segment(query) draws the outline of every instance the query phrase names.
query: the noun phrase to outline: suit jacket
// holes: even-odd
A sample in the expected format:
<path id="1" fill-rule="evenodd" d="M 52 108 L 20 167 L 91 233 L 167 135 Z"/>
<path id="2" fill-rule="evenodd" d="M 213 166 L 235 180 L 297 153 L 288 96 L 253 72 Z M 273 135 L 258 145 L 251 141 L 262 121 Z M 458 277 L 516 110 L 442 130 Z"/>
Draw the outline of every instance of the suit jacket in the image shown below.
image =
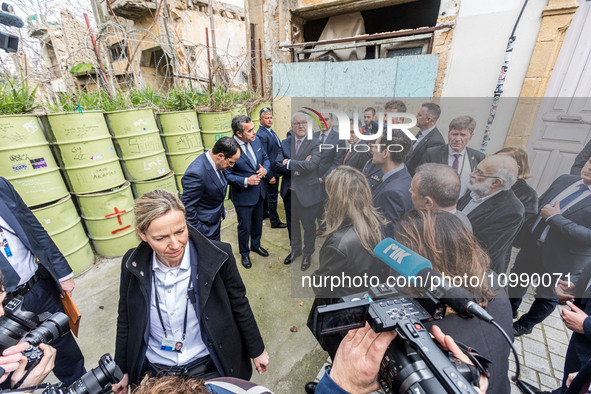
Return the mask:
<path id="1" fill-rule="evenodd" d="M 201 232 L 208 237 L 213 233 L 221 221 L 225 217 L 224 200 L 226 195 L 227 185 L 225 174 L 221 171 L 221 182 L 213 169 L 207 157 L 209 153 L 205 152 L 198 157 L 190 164 L 182 178 L 182 184 L 183 188 L 182 201 L 186 209 L 186 217 L 188 222 Z"/>
<path id="2" fill-rule="evenodd" d="M 562 213 L 551 217 L 546 222 L 550 227 L 542 247 L 542 263 L 547 272 L 578 273 L 591 259 L 591 196 L 587 196 Z M 569 186 L 582 178 L 572 175 L 562 175 L 553 182 L 545 193 L 540 196 L 538 207 L 541 209 Z M 534 215 L 524 227 L 524 242 L 534 243 L 532 238 L 531 231 L 533 225 L 538 218 Z"/>
<path id="3" fill-rule="evenodd" d="M 405 163 L 411 176 L 413 176 L 416 169 L 422 162 L 423 157 L 427 150 L 436 147 L 440 146 L 445 145 L 445 140 L 436 126 L 432 131 L 427 134 L 412 150 L 406 157 Z"/>
<path id="4" fill-rule="evenodd" d="M 332 149 L 328 146 L 322 148 L 320 154 L 321 152 L 321 158 L 318 171 L 320 177 L 325 180 L 329 173 L 336 167 L 336 163 L 335 159 L 337 155 L 337 146 L 340 149 L 344 149 L 345 141 L 339 139 L 338 133 L 332 128 L 324 142 L 324 145 L 332 145 Z M 314 138 L 320 142 L 320 132 L 314 132 Z"/>
<path id="5" fill-rule="evenodd" d="M 449 144 L 443 145 L 427 149 L 421 160 L 419 164 L 430 163 L 449 164 Z M 475 171 L 476 167 L 485 157 L 484 153 L 481 152 L 468 147 L 466 147 L 467 156 L 471 171 Z"/>
<path id="6" fill-rule="evenodd" d="M 245 152 L 242 152 L 240 157 L 233 167 L 226 170 L 226 175 L 228 182 L 231 186 L 231 199 L 235 206 L 251 206 L 256 205 L 260 198 L 264 198 L 265 194 L 265 190 L 262 182 L 258 185 L 249 185 L 245 187 L 245 179 L 256 173 L 259 168 L 259 164 L 269 172 L 270 168 L 270 163 L 267 154 L 257 136 L 254 141 L 250 143 L 255 153 L 257 165 L 253 167 L 252 163 Z"/>
<path id="7" fill-rule="evenodd" d="M 281 141 L 282 148 L 277 157 L 274 166 L 276 173 L 283 174 L 283 180 L 281 185 L 280 194 L 284 199 L 293 181 L 296 196 L 303 206 L 309 207 L 319 203 L 324 200 L 324 195 L 318 179 L 318 169 L 321 158 L 319 147 L 319 141 L 315 138 L 312 140 L 304 139 L 298 151 L 297 155 L 292 156 L 292 152 L 295 152 L 295 138 L 289 137 Z M 291 160 L 289 171 L 282 163 L 286 158 Z M 310 160 L 306 160 L 307 156 L 311 156 Z"/>
<path id="8" fill-rule="evenodd" d="M 366 177 L 373 193 L 376 187 L 382 183 L 383 172 L 380 168 L 373 163 L 371 157 L 365 164 L 362 171 Z"/>
<path id="9" fill-rule="evenodd" d="M 258 357 L 264 350 L 264 345 L 246 295 L 246 290 L 239 273 L 229 244 L 216 241 L 210 241 L 189 225 L 189 240 L 188 247 L 194 246 L 197 258 L 191 258 L 191 275 L 195 280 L 194 293 L 196 298 L 195 311 L 200 323 L 202 338 L 222 376 L 229 376 L 248 380 L 251 376 L 252 370 L 250 358 Z M 149 335 L 150 308 L 152 289 L 152 271 L 151 267 L 153 252 L 149 244 L 142 242 L 137 248 L 129 250 L 122 260 L 117 326 L 115 361 L 124 373 L 128 373 L 130 384 L 138 383 L 146 352 Z"/>
<path id="10" fill-rule="evenodd" d="M 67 276 L 72 273 L 72 270 L 64 257 L 46 231 L 10 183 L 4 178 L 0 176 L 0 214 L 13 230 L 21 241 L 39 261 L 37 262 L 46 269 L 54 281 L 60 294 L 64 295 L 59 280 Z"/>
<path id="11" fill-rule="evenodd" d="M 570 172 L 571 175 L 580 176 L 582 168 L 587 161 L 591 158 L 591 140 L 586 143 L 586 144 L 582 150 L 577 156 L 573 165 Z"/>
<path id="12" fill-rule="evenodd" d="M 372 193 L 374 205 L 390 223 L 386 229 L 387 233 L 386 236 L 390 236 L 393 230 L 395 225 L 401 216 L 406 212 L 414 208 L 409 191 L 412 179 L 406 168 L 402 168 L 401 170 L 391 175 L 374 189 Z"/>
<path id="13" fill-rule="evenodd" d="M 272 163 L 274 163 L 279 152 L 281 148 L 280 140 L 277 136 L 275 132 L 271 129 L 271 131 L 267 130 L 264 126 L 260 125 L 257 131 L 256 135 L 259 139 L 265 150 L 269 159 L 271 166 L 268 174 L 266 178 L 269 179 L 273 178 L 279 176 L 273 172 Z"/>
<path id="14" fill-rule="evenodd" d="M 487 251 L 491 259 L 491 269 L 497 273 L 506 272 L 505 255 L 507 250 L 511 245 L 524 220 L 524 207 L 511 190 L 503 190 L 479 205 L 467 215 L 473 227 L 473 232 L 483 248 Z M 471 200 L 471 193 L 467 193 L 459 200 L 457 208 L 462 211 Z"/>
<path id="15" fill-rule="evenodd" d="M 365 166 L 365 165 L 372 157 L 369 146 L 361 140 L 354 144 L 350 146 L 350 150 L 343 150 L 338 152 L 335 159 L 336 161 L 336 166 L 343 165 L 349 166 L 357 169 L 362 172 Z"/>

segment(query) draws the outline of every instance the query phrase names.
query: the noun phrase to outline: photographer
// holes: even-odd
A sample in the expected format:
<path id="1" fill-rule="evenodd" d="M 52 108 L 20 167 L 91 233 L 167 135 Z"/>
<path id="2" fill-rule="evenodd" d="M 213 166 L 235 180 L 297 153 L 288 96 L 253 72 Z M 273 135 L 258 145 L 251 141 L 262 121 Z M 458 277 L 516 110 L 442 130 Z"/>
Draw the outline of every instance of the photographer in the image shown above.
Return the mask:
<path id="1" fill-rule="evenodd" d="M 315 394 L 323 394 L 370 393 L 380 388 L 377 380 L 377 376 L 382 359 L 388 347 L 397 334 L 394 330 L 377 334 L 367 324 L 364 328 L 349 331 L 339 346 L 331 369 L 327 370 L 325 374 L 318 384 Z M 451 337 L 443 334 L 439 327 L 433 325 L 432 332 L 435 338 L 443 348 L 453 353 L 455 357 L 466 363 L 471 363 Z M 474 388 L 478 393 L 485 393 L 489 384 L 487 378 L 481 375 L 480 388 Z"/>
<path id="2" fill-rule="evenodd" d="M 13 386 L 23 378 L 27 372 L 25 369 L 27 364 L 27 358 L 22 354 L 30 345 L 26 342 L 18 342 L 20 343 L 6 349 L 0 357 L 0 388 L 9 388 Z M 25 387 L 34 386 L 42 382 L 45 378 L 52 370 L 54 366 L 56 351 L 53 347 L 42 343 L 39 347 L 43 350 L 44 355 L 39 364 L 30 371 L 20 386 Z M 0 304 L 4 301 L 6 296 L 3 273 L 0 270 Z M 4 315 L 4 308 L 0 308 L 0 317 Z M 11 379 L 7 381 L 9 375 Z"/>

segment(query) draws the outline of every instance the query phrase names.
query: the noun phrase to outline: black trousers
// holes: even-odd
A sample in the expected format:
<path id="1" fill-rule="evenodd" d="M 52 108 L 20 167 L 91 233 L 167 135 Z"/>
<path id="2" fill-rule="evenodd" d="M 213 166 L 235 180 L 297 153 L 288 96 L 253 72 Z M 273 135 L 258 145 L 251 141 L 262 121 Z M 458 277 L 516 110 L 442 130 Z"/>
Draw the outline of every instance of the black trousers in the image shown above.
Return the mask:
<path id="1" fill-rule="evenodd" d="M 249 256 L 250 252 L 249 245 L 249 239 L 251 248 L 259 248 L 262 233 L 263 211 L 263 199 L 259 198 L 258 202 L 252 206 L 235 206 L 238 223 L 238 229 L 239 251 L 242 256 Z"/>
<path id="2" fill-rule="evenodd" d="M 315 252 L 316 228 L 316 219 L 319 211 L 322 204 L 318 204 L 307 207 L 302 205 L 298 198 L 296 193 L 292 190 L 288 190 L 284 198 L 284 204 L 286 211 L 287 221 L 291 247 L 292 253 L 298 254 L 302 252 L 302 238 L 300 224 L 304 231 L 303 238 L 303 255 L 310 256 Z"/>
<path id="3" fill-rule="evenodd" d="M 49 344 L 56 349 L 55 365 L 53 372 L 57 378 L 67 386 L 69 386 L 86 372 L 84 368 L 84 358 L 70 330 L 68 333 Z M 45 312 L 55 313 L 64 311 L 59 292 L 56 288 L 55 282 L 49 278 L 42 278 L 35 284 L 31 290 L 24 295 L 23 309 L 39 314 Z"/>
<path id="4" fill-rule="evenodd" d="M 264 202 L 264 214 L 268 213 L 271 225 L 275 226 L 281 223 L 277 210 L 278 196 L 278 191 L 279 177 L 275 177 L 276 181 L 275 184 L 270 184 L 265 178 L 264 182 L 266 183 L 266 194 Z"/>

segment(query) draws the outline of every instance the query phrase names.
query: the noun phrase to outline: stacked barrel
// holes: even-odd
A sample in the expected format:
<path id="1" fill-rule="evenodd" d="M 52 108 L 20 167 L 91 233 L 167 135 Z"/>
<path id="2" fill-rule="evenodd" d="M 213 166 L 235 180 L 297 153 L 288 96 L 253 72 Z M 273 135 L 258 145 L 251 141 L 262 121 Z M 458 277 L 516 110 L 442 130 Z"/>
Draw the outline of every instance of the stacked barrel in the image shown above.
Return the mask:
<path id="1" fill-rule="evenodd" d="M 216 141 L 225 136 L 232 136 L 232 131 L 231 127 L 232 115 L 230 111 L 225 111 L 221 112 L 207 112 L 199 113 L 199 120 L 201 125 L 203 141 L 203 144 L 206 150 L 212 149 Z"/>
<path id="2" fill-rule="evenodd" d="M 161 136 L 167 151 L 167 157 L 174 174 L 178 188 L 182 193 L 182 188 L 181 179 L 187 168 L 204 150 L 196 111 L 181 111 L 177 112 L 159 113 L 158 118 L 162 132 Z"/>
<path id="3" fill-rule="evenodd" d="M 56 155 L 62 166 L 70 189 L 75 196 L 90 239 L 96 251 L 102 256 L 111 257 L 121 256 L 129 249 L 137 245 L 139 240 L 132 223 L 123 223 L 123 217 L 133 217 L 133 197 L 125 178 L 102 111 L 89 111 L 81 113 L 50 114 L 45 119 L 46 127 L 54 144 Z M 118 196 L 118 198 L 104 199 L 105 194 Z"/>
<path id="4" fill-rule="evenodd" d="M 32 115 L 0 116 L 0 175 L 8 179 L 24 201 L 54 241 L 76 274 L 81 272 L 93 264 L 94 256 L 74 205 L 72 201 L 46 138 L 39 123 L 39 119 Z"/>

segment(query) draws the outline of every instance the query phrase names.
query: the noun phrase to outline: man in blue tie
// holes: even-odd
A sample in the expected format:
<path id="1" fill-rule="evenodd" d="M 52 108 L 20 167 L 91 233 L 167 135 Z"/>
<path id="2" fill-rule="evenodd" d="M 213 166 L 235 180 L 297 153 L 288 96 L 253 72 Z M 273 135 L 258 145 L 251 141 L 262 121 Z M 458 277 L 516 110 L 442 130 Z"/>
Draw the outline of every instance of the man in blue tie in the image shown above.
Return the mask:
<path id="1" fill-rule="evenodd" d="M 260 241 L 262 233 L 263 211 L 263 200 L 265 195 L 264 184 L 260 181 L 267 176 L 270 165 L 268 157 L 261 143 L 257 137 L 252 120 L 247 115 L 236 115 L 232 121 L 233 138 L 238 143 L 241 153 L 240 157 L 233 166 L 226 171 L 228 182 L 231 187 L 231 198 L 236 210 L 238 222 L 238 230 L 239 250 L 242 257 L 242 265 L 247 269 L 252 267 L 249 254 L 251 250 L 264 257 L 269 255 L 267 251 L 261 247 Z"/>
<path id="2" fill-rule="evenodd" d="M 50 237 L 10 183 L 4 178 L 0 177 L 0 268 L 4 275 L 6 287 L 6 302 L 17 296 L 23 296 L 23 309 L 38 314 L 45 312 L 65 312 L 60 298 L 67 292 L 70 296 L 74 288 L 73 272 L 64 257 Z M 68 333 L 52 342 L 52 346 L 57 350 L 54 373 L 67 387 L 84 374 L 84 358 L 70 331 Z"/>
<path id="3" fill-rule="evenodd" d="M 224 201 L 228 184 L 224 171 L 234 165 L 241 155 L 238 143 L 232 137 L 223 137 L 217 141 L 212 149 L 200 155 L 190 164 L 182 178 L 183 191 L 182 201 L 186 209 L 186 218 L 189 223 L 209 239 L 220 241 L 220 234 L 221 222 L 225 217 Z"/>
<path id="4" fill-rule="evenodd" d="M 537 273 L 541 277 L 551 275 L 553 283 L 549 286 L 539 286 L 536 290 L 536 298 L 527 313 L 514 323 L 514 337 L 531 333 L 533 327 L 551 314 L 558 302 L 553 286 L 557 278 L 555 274 L 570 275 L 570 281 L 576 281 L 576 276 L 591 259 L 591 189 L 591 159 L 584 164 L 579 176 L 567 174 L 558 177 L 539 199 L 540 212 L 526 223 L 521 231 L 523 242 L 522 247 L 516 259 L 512 272 L 518 275 L 524 273 L 530 276 Z M 513 312 L 515 317 L 522 298 L 528 289 L 528 285 L 509 289 L 512 303 Z"/>
<path id="5" fill-rule="evenodd" d="M 262 144 L 269 158 L 270 163 L 274 163 L 277 156 L 281 149 L 281 142 L 272 127 L 273 121 L 273 117 L 272 110 L 267 107 L 260 110 L 260 125 L 256 135 Z M 278 189 L 280 174 L 274 172 L 272 165 L 266 178 L 262 178 L 265 184 L 266 194 L 264 203 L 265 217 L 269 217 L 272 228 L 286 228 L 288 224 L 281 222 L 277 211 Z"/>

